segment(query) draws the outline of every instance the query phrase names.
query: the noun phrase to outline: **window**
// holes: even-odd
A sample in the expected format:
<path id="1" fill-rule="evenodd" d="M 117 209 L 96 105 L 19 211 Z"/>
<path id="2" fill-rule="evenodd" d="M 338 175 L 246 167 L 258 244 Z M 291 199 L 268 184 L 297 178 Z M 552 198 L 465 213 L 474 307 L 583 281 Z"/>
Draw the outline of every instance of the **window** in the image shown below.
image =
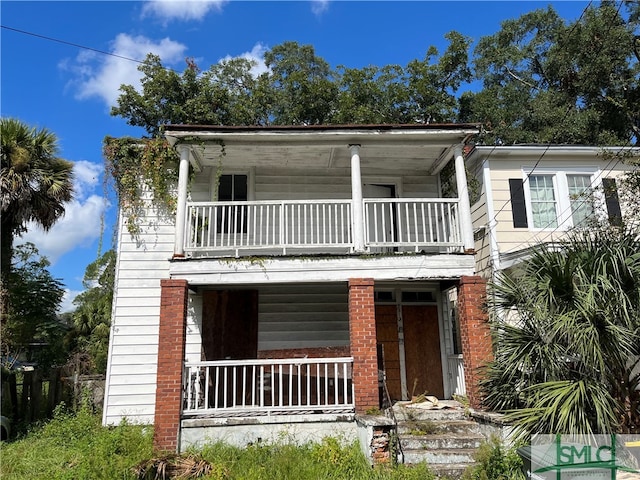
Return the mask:
<path id="1" fill-rule="evenodd" d="M 591 185 L 591 178 L 587 175 L 572 175 L 567 175 L 568 192 L 571 208 L 572 222 L 574 226 L 585 224 L 594 214 L 594 202 L 593 189 Z"/>
<path id="2" fill-rule="evenodd" d="M 247 185 L 247 175 L 241 174 L 225 174 L 220 176 L 218 188 L 218 201 L 247 201 L 247 194 L 248 190 Z"/>
<path id="3" fill-rule="evenodd" d="M 248 175 L 244 174 L 224 174 L 220 176 L 217 191 L 218 202 L 236 202 L 247 201 L 248 195 Z M 232 205 L 231 204 L 218 207 L 217 218 L 217 231 L 223 233 L 246 233 L 247 225 L 247 217 L 248 211 L 246 206 Z"/>
<path id="4" fill-rule="evenodd" d="M 549 175 L 531 175 L 529 179 L 531 209 L 534 228 L 548 228 L 557 226 L 557 208 L 553 182 L 553 177 Z"/>
<path id="5" fill-rule="evenodd" d="M 620 210 L 615 187 L 615 179 L 609 178 L 601 179 L 595 168 L 592 169 L 554 170 L 537 169 L 533 172 L 524 170 L 522 179 L 509 179 L 509 187 L 514 228 L 551 229 L 565 229 L 586 224 L 597 215 L 608 215 L 610 223 L 620 219 Z"/>

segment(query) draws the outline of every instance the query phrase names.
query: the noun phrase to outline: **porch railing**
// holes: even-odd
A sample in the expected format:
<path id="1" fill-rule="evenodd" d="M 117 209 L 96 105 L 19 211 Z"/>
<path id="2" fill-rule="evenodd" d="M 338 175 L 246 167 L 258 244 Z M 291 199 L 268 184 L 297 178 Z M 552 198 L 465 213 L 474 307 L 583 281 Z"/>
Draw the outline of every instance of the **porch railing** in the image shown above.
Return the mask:
<path id="1" fill-rule="evenodd" d="M 286 253 L 287 248 L 339 247 L 352 248 L 351 224 L 351 200 L 311 200 L 299 201 L 218 202 L 188 203 L 188 220 L 185 251 L 210 250 L 279 249 Z"/>
<path id="2" fill-rule="evenodd" d="M 453 390 L 452 393 L 458 395 L 466 396 L 466 389 L 464 373 L 463 359 L 463 355 L 459 354 L 448 355 L 448 367 L 449 377 L 451 381 L 450 383 Z"/>
<path id="3" fill-rule="evenodd" d="M 185 364 L 183 399 L 183 416 L 201 415 L 252 415 L 308 413 L 349 413 L 355 410 L 352 377 L 353 358 L 349 357 L 339 358 L 312 358 L 261 360 L 230 360 L 193 362 Z"/>
<path id="4" fill-rule="evenodd" d="M 462 246 L 458 218 L 458 199 L 407 199 L 364 199 L 365 224 L 367 227 L 365 231 L 365 243 L 371 247 L 411 247 L 417 251 L 421 248 L 431 246 L 457 247 Z"/>
<path id="5" fill-rule="evenodd" d="M 351 200 L 305 200 L 298 201 L 210 202 L 188 203 L 185 245 L 186 252 L 232 252 L 237 256 L 249 251 L 262 250 L 273 250 L 286 254 L 288 250 L 300 250 L 306 252 L 330 253 L 337 250 L 349 252 L 354 250 Z M 457 199 L 365 199 L 363 203 L 364 215 L 364 224 L 359 227 L 364 229 L 365 249 L 375 251 L 381 248 L 408 248 L 418 251 L 429 247 L 461 249 L 463 244 L 461 238 Z"/>

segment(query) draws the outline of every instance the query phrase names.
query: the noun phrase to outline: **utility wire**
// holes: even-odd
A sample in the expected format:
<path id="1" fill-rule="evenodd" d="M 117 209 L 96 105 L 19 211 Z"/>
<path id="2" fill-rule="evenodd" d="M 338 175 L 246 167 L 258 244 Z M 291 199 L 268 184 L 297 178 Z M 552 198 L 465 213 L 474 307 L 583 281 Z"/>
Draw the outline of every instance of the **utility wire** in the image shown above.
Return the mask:
<path id="1" fill-rule="evenodd" d="M 59 39 L 11 27 L 4 25 L 0 25 L 1 28 L 34 37 L 82 49 L 91 51 L 105 55 L 114 57 L 133 62 L 140 64 L 144 64 L 144 61 L 136 59 L 93 48 Z"/>
<path id="2" fill-rule="evenodd" d="M 518 193 L 524 190 L 524 186 L 526 182 L 538 167 L 540 163 L 545 156 L 552 145 L 549 141 L 546 145 L 545 149 L 539 157 L 531 170 L 527 173 L 526 178 L 522 180 Z M 590 1 L 570 31 L 566 38 L 570 38 L 573 33 L 579 24 L 583 17 L 590 7 L 593 1 Z M 499 214 L 510 204 L 511 200 L 507 199 L 493 217 L 489 223 L 495 222 Z M 563 117 L 560 121 L 560 124 L 563 124 L 567 117 L 573 106 L 569 105 Z M 616 11 L 616 19 L 619 14 L 621 8 L 624 2 L 621 1 Z M 599 51 L 594 55 L 597 57 L 605 44 L 601 44 Z M 613 22 L 610 22 L 609 29 L 606 35 L 607 35 L 613 26 Z M 492 149 L 491 153 L 493 153 Z"/>
<path id="3" fill-rule="evenodd" d="M 564 220 L 554 227 L 554 229 L 546 233 L 544 237 L 538 240 L 536 238 L 538 234 L 534 237 L 533 243 L 543 243 L 548 238 L 553 235 L 567 222 L 569 217 L 565 215 L 571 210 L 578 208 L 592 200 L 592 196 L 583 194 L 587 192 L 587 189 L 573 205 L 569 204 L 556 218 L 564 218 Z M 593 191 L 598 187 L 598 181 L 602 178 L 606 178 L 606 175 L 612 172 L 622 160 L 621 152 L 631 145 L 629 143 L 621 147 L 616 155 L 615 153 L 604 169 L 599 170 L 590 183 L 588 190 Z M 549 223 L 542 230 L 549 228 L 553 224 Z M 616 160 L 614 164 L 610 167 L 611 163 Z"/>

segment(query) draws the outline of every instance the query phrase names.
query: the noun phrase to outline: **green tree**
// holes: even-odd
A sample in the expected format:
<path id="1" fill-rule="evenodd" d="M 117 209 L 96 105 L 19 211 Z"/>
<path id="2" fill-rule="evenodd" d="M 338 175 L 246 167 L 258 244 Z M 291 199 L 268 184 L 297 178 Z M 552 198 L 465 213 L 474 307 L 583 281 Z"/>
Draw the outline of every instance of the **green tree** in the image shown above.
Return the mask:
<path id="1" fill-rule="evenodd" d="M 31 242 L 15 247 L 12 268 L 8 276 L 9 286 L 9 301 L 7 313 L 0 332 L 2 344 L 2 353 L 16 355 L 21 352 L 31 355 L 31 359 L 44 367 L 63 362 L 66 356 L 63 340 L 69 327 L 57 316 L 64 294 L 64 288 L 60 280 L 53 278 L 48 269 L 50 264 L 46 257 L 42 257 Z"/>
<path id="2" fill-rule="evenodd" d="M 273 116 L 272 123 L 279 125 L 315 125 L 328 123 L 334 106 L 338 91 L 333 72 L 328 63 L 322 58 L 317 56 L 313 47 L 309 45 L 300 45 L 296 42 L 286 42 L 273 48 L 265 53 L 265 63 L 271 71 L 268 76 L 273 94 L 272 112 Z"/>
<path id="3" fill-rule="evenodd" d="M 34 221 L 47 231 L 65 212 L 65 202 L 71 200 L 73 191 L 72 180 L 72 163 L 58 157 L 58 147 L 56 135 L 46 129 L 37 130 L 16 119 L 2 118 L 0 122 L 0 158 L 1 162 L 0 179 L 1 243 L 0 251 L 2 276 L 4 281 L 10 269 L 14 237 L 26 231 L 27 222 Z"/>
<path id="4" fill-rule="evenodd" d="M 182 75 L 163 66 L 160 57 L 148 53 L 146 60 L 137 68 L 143 74 L 141 93 L 130 85 L 122 85 L 117 107 L 112 107 L 111 115 L 124 117 L 129 125 L 143 127 L 151 137 L 158 136 L 162 125 L 170 123 L 175 124 L 222 124 L 226 122 L 227 91 L 209 80 L 208 76 L 202 76 L 198 67 L 190 59 Z"/>
<path id="5" fill-rule="evenodd" d="M 500 273 L 490 292 L 490 310 L 495 337 L 495 359 L 488 367 L 484 386 L 487 405 L 493 409 L 510 411 L 519 433 L 586 433 L 632 432 L 640 426 L 640 374 L 632 369 L 638 365 L 640 350 L 640 233 L 637 225 L 623 228 L 606 227 L 572 232 L 557 251 L 541 247 L 535 250 L 531 258 L 512 271 Z"/>
<path id="6" fill-rule="evenodd" d="M 77 350 L 88 353 L 96 373 L 104 373 L 106 369 L 114 283 L 116 254 L 114 250 L 109 250 L 92 263 L 87 266 L 82 284 L 86 290 L 75 298 L 74 302 L 76 309 L 73 313 L 73 321 L 75 328 Z"/>
<path id="7" fill-rule="evenodd" d="M 249 59 L 237 58 L 223 61 L 202 72 L 190 59 L 183 74 L 165 68 L 158 56 L 150 55 L 139 68 L 143 75 L 141 92 L 130 85 L 122 85 L 117 107 L 112 108 L 111 115 L 124 117 L 130 125 L 141 126 L 152 136 L 159 135 L 163 124 L 258 125 L 292 125 L 450 122 L 456 118 L 456 93 L 463 83 L 470 80 L 468 57 L 469 39 L 455 32 L 445 35 L 450 43 L 442 55 L 435 47 L 429 47 L 424 59 L 411 61 L 406 65 L 367 66 L 360 69 L 342 66 L 334 69 L 310 46 L 288 41 L 266 52 L 264 58 L 268 71 L 259 75 L 252 73 L 257 64 Z"/>
<path id="8" fill-rule="evenodd" d="M 460 120 L 484 123 L 487 133 L 485 143 L 562 143 L 599 145 L 624 144 L 640 141 L 640 65 L 636 58 L 635 39 L 639 32 L 638 3 L 627 2 L 625 10 L 606 0 L 597 6 L 589 6 L 577 21 L 566 23 L 552 7 L 533 11 L 518 18 L 503 22 L 500 31 L 493 35 L 481 38 L 474 52 L 475 77 L 483 82 L 483 88 L 477 93 L 465 93 L 460 99 Z"/>

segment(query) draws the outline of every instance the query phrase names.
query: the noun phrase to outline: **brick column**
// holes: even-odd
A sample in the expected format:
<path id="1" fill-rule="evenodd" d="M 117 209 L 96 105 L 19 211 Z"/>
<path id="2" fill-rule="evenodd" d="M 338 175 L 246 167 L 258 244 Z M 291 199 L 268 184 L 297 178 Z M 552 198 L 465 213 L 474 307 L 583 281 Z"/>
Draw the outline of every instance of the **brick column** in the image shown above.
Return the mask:
<path id="1" fill-rule="evenodd" d="M 156 395 L 154 430 L 154 449 L 158 451 L 177 451 L 179 445 L 178 441 L 179 435 L 182 398 L 182 374 L 185 351 L 186 321 L 188 290 L 188 284 L 186 280 L 175 280 L 163 279 L 161 283 L 161 298 Z"/>
<path id="2" fill-rule="evenodd" d="M 462 276 L 458 288 L 458 302 L 457 306 L 461 337 L 465 379 L 467 396 L 471 407 L 477 409 L 481 407 L 482 401 L 479 382 L 482 377 L 481 368 L 492 359 L 492 343 L 486 308 L 486 279 L 478 276 Z"/>
<path id="3" fill-rule="evenodd" d="M 354 359 L 353 374 L 353 380 L 355 392 L 355 404 L 357 413 L 364 413 L 368 408 L 379 408 L 377 356 L 374 293 L 374 279 L 349 279 L 349 311 L 350 351 Z"/>

